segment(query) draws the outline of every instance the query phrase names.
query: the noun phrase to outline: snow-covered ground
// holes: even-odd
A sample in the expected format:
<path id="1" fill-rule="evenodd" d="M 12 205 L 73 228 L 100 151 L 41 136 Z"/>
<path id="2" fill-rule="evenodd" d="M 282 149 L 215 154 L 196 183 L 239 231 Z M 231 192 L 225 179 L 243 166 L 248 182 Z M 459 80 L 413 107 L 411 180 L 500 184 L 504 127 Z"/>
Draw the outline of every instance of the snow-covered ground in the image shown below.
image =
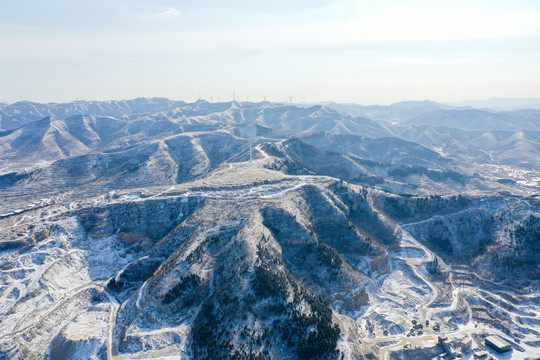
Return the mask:
<path id="1" fill-rule="evenodd" d="M 169 359 L 189 356 L 190 324 L 147 328 L 133 327 L 128 330 L 139 342 L 122 353 L 118 350 L 118 338 L 122 331 L 116 322 L 123 305 L 106 290 L 107 280 L 118 277 L 127 267 L 144 258 L 141 248 L 127 246 L 132 242 L 151 243 L 147 235 L 125 233 L 116 228 L 105 234 L 98 232 L 90 234 L 83 229 L 77 214 L 81 211 L 95 209 L 106 217 L 114 206 L 160 202 L 178 207 L 186 206 L 194 199 L 203 199 L 214 204 L 232 204 L 239 207 L 248 202 L 283 206 L 308 230 L 310 218 L 301 213 L 308 206 L 297 198 L 297 194 L 310 186 L 321 188 L 339 183 L 334 179 L 322 176 L 293 176 L 259 167 L 270 158 L 259 148 L 259 156 L 251 162 L 225 163 L 206 176 L 188 183 L 107 192 L 99 196 L 86 198 L 75 192 L 57 195 L 54 199 L 40 199 L 19 214 L 11 214 L 0 219 L 0 231 L 8 240 L 25 241 L 24 245 L 0 252 L 0 314 L 0 350 L 16 358 L 38 358 L 44 352 L 65 352 L 77 357 L 120 359 Z M 430 249 L 412 235 L 409 229 L 434 219 L 424 219 L 418 222 L 402 224 L 400 242 L 387 248 L 387 263 L 370 270 L 369 263 L 374 260 L 365 255 L 352 270 L 359 273 L 365 283 L 370 302 L 351 311 L 341 306 L 341 300 L 335 301 L 334 315 L 342 330 L 339 348 L 348 359 L 371 352 L 382 359 L 391 359 L 392 354 L 401 353 L 407 358 L 407 351 L 416 348 L 437 349 L 439 336 L 455 352 L 461 352 L 464 358 L 470 358 L 472 349 L 483 348 L 481 339 L 489 334 L 497 334 L 513 341 L 513 337 L 496 327 L 478 320 L 475 316 L 479 306 L 485 306 L 486 311 L 500 313 L 503 325 L 519 335 L 519 345 L 524 352 L 517 350 L 497 358 L 523 359 L 537 355 L 540 347 L 534 345 L 540 330 L 540 293 L 509 294 L 507 288 L 461 280 L 476 278 L 469 267 L 444 264 Z M 200 241 L 219 233 L 224 226 L 240 226 L 243 220 L 219 219 L 219 209 L 214 209 L 216 217 L 199 219 L 207 227 Z M 148 309 L 149 286 L 146 280 L 135 292 L 131 301 L 140 313 L 166 311 L 162 309 Z M 434 276 L 427 269 L 437 260 L 445 276 Z M 191 215 L 181 212 L 170 218 L 180 221 Z M 421 335 L 417 328 L 412 335 L 413 320 L 423 325 Z M 187 254 L 195 253 L 201 242 L 193 242 Z M 204 273 L 214 264 L 210 261 L 204 265 Z M 362 192 L 362 187 L 347 185 L 355 191 Z M 250 240 L 249 246 L 256 248 L 258 240 Z M 351 293 L 359 290 L 357 285 L 348 289 Z M 107 219 L 96 220 L 96 224 L 103 225 Z M 439 332 L 433 329 L 434 324 L 440 326 Z"/>

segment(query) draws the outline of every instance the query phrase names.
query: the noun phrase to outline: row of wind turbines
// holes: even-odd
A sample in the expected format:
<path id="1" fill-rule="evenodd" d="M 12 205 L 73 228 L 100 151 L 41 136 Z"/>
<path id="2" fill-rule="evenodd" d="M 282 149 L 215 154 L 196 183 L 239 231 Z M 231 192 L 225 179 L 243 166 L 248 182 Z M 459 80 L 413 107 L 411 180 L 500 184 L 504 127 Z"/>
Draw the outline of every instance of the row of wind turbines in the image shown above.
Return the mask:
<path id="1" fill-rule="evenodd" d="M 240 101 L 240 96 L 237 95 L 235 91 L 234 91 L 231 93 L 232 97 L 232 101 Z M 287 97 L 289 100 L 289 104 L 292 105 L 293 101 L 293 96 L 289 96 Z M 201 93 L 199 93 L 198 99 L 202 101 L 203 97 Z M 250 96 L 251 95 L 246 95 L 246 102 L 249 102 Z M 268 100 L 267 99 L 266 95 L 263 95 L 263 101 L 265 102 Z M 213 103 L 214 97 L 212 96 L 210 96 L 210 103 Z M 220 98 L 218 95 L 217 100 L 217 102 L 220 102 Z"/>

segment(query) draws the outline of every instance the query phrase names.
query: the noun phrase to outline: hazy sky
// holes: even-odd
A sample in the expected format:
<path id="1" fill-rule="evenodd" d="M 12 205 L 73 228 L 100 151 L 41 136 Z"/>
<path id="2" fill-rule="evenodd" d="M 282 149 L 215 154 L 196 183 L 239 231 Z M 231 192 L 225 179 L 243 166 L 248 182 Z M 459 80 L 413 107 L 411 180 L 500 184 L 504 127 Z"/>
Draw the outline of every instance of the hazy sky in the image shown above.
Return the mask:
<path id="1" fill-rule="evenodd" d="M 234 89 L 240 99 L 261 100 L 264 94 L 271 101 L 285 101 L 290 94 L 297 101 L 318 101 L 327 100 L 367 104 L 426 99 L 445 101 L 494 97 L 540 97 L 540 1 L 536 0 L 287 0 L 262 1 L 172 0 L 1 0 L 0 5 L 0 101 L 12 102 L 22 99 L 45 101 L 69 101 L 77 99 L 123 99 L 141 96 L 161 96 L 189 101 L 199 98 L 229 100 Z"/>

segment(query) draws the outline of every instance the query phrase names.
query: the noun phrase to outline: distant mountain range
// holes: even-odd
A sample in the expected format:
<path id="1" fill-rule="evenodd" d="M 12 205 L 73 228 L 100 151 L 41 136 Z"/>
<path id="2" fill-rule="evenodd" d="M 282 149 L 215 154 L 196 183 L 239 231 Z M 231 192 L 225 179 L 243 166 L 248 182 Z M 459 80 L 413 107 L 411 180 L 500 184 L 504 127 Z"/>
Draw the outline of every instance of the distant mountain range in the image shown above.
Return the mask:
<path id="1" fill-rule="evenodd" d="M 458 102 L 448 103 L 448 105 L 461 107 L 464 106 L 476 108 L 481 109 L 486 109 L 498 111 L 508 111 L 526 109 L 540 109 L 540 98 L 491 98 L 483 100 L 467 100 Z"/>
<path id="2" fill-rule="evenodd" d="M 348 103 L 343 103 L 323 102 L 322 105 L 336 110 L 342 113 L 360 116 L 364 116 L 376 120 L 382 120 L 391 122 L 400 121 L 416 116 L 440 110 L 448 109 L 452 109 L 452 106 L 432 101 L 426 101 L 410 101 L 400 102 L 389 105 L 363 105 Z"/>
<path id="3" fill-rule="evenodd" d="M 409 118 L 400 122 L 403 124 L 424 125 L 443 126 L 469 130 L 540 130 L 540 110 L 522 110 L 510 112 L 497 112 L 497 113 L 474 109 L 460 110 L 450 109 L 452 110 L 442 110 L 426 113 Z"/>
<path id="4" fill-rule="evenodd" d="M 94 115 L 99 116 L 128 117 L 133 114 L 154 113 L 160 111 L 164 111 L 185 104 L 183 101 L 174 101 L 164 98 L 139 98 L 131 100 L 89 101 L 76 101 L 68 103 L 50 103 L 44 104 L 26 101 L 18 102 L 0 107 L 0 130 L 9 130 L 20 127 L 25 123 L 38 120 L 50 116 L 62 119 L 75 115 Z"/>
<path id="5" fill-rule="evenodd" d="M 449 120 L 473 118 L 484 122 L 482 129 L 495 129 L 494 126 L 502 126 L 501 122 L 505 123 L 504 128 L 510 127 L 537 130 L 540 107 L 540 99 L 494 99 L 445 104 L 432 101 L 408 101 L 400 102 L 389 105 L 364 105 L 328 102 L 297 104 L 303 107 L 312 107 L 316 105 L 321 105 L 328 109 L 333 109 L 343 114 L 364 117 L 374 120 L 388 122 L 412 121 L 423 125 Z M 13 129 L 19 127 L 26 122 L 35 121 L 48 116 L 64 119 L 73 115 L 86 115 L 120 117 L 129 117 L 135 115 L 150 114 L 183 108 L 175 114 L 193 115 L 199 103 L 207 103 L 203 100 L 190 105 L 182 101 L 176 101 L 163 98 L 137 98 L 130 100 L 94 101 L 76 101 L 68 103 L 50 103 L 44 104 L 27 101 L 23 101 L 10 104 L 0 103 L 0 131 Z M 202 107 L 198 115 L 203 115 L 204 111 L 219 112 L 220 106 L 223 110 L 227 107 L 226 102 Z M 244 107 L 255 108 L 262 104 L 266 104 L 272 107 L 279 107 L 283 105 L 264 102 L 262 103 L 242 103 Z M 514 124 L 508 124 L 515 121 L 519 122 Z"/>

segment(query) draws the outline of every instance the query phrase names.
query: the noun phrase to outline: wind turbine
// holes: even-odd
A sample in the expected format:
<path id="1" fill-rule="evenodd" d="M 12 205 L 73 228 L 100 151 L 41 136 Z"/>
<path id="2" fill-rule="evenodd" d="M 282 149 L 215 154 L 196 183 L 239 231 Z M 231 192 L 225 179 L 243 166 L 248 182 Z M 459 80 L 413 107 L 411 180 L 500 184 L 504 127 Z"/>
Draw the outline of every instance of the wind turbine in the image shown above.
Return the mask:
<path id="1" fill-rule="evenodd" d="M 285 135 L 285 139 L 289 138 L 288 137 L 288 132 L 289 128 L 288 123 L 288 117 L 286 117 L 285 120 L 286 120 Z M 289 98 L 289 105 L 292 106 L 292 98 L 293 98 L 292 96 L 288 96 Z"/>
<path id="2" fill-rule="evenodd" d="M 249 158 L 250 163 L 252 162 L 253 158 L 253 145 L 254 141 L 256 144 L 258 140 L 262 138 L 260 136 L 256 136 L 256 133 L 252 133 L 250 136 L 249 141 L 249 145 L 250 149 Z"/>

